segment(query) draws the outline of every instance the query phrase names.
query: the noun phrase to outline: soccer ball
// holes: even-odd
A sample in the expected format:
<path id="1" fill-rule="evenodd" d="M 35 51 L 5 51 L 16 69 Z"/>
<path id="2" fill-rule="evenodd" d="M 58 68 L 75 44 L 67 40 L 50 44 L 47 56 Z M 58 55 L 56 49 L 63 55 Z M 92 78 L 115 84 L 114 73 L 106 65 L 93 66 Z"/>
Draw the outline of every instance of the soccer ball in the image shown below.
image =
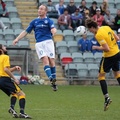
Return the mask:
<path id="1" fill-rule="evenodd" d="M 87 34 L 87 30 L 85 26 L 79 26 L 79 28 L 78 26 L 76 30 L 77 34 L 82 35 Z"/>

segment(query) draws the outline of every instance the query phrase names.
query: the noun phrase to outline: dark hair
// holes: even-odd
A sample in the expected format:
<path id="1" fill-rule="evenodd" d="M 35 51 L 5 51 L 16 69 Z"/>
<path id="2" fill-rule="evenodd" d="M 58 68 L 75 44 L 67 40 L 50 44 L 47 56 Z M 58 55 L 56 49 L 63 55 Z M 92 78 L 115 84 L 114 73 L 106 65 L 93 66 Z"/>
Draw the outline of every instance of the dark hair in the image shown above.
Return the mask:
<path id="1" fill-rule="evenodd" d="M 1 52 L 2 48 L 2 44 L 0 44 L 0 55 L 2 54 L 2 50 Z"/>
<path id="2" fill-rule="evenodd" d="M 97 28 L 98 26 L 97 21 L 96 23 L 93 19 L 89 18 L 85 20 L 85 26 L 88 28 L 92 28 L 90 27 Z"/>

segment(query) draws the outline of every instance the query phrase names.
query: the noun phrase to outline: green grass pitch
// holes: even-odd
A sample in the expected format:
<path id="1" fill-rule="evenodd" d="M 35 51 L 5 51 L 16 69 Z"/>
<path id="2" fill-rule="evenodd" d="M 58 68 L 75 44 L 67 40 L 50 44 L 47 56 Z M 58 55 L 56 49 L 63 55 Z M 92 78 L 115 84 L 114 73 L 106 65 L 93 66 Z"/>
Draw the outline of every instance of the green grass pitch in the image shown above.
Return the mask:
<path id="1" fill-rule="evenodd" d="M 118 86 L 110 86 L 108 87 L 110 96 L 111 96 L 112 101 L 113 101 L 109 107 L 108 111 L 103 111 L 103 106 L 104 98 L 101 91 L 100 86 L 89 86 L 73 85 L 59 86 L 59 88 L 57 92 L 53 92 L 50 86 L 44 85 L 39 86 L 35 85 L 21 85 L 21 87 L 26 94 L 26 107 L 25 112 L 31 116 L 35 120 L 119 120 L 120 118 L 120 87 Z M 9 103 L 9 97 L 7 97 L 1 90 L 0 92 L 0 120 L 16 120 L 8 113 Z M 18 101 L 15 107 L 17 112 L 19 113 L 19 110 Z M 17 118 L 17 120 L 21 120 L 23 119 Z"/>

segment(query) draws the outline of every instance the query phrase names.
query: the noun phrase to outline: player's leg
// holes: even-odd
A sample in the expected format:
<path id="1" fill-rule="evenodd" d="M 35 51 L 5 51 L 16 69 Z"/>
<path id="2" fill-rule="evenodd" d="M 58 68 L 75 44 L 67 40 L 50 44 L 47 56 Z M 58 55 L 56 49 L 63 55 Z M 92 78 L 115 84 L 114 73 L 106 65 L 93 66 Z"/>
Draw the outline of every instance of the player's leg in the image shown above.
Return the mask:
<path id="1" fill-rule="evenodd" d="M 10 107 L 8 111 L 10 113 L 14 116 L 12 117 L 18 118 L 17 112 L 14 110 L 15 105 L 18 97 L 17 94 L 12 94 L 14 95 L 11 95 L 10 103 Z"/>
<path id="2" fill-rule="evenodd" d="M 103 57 L 100 63 L 100 67 L 99 72 L 98 79 L 100 83 L 101 89 L 105 99 L 104 106 L 104 111 L 106 111 L 108 109 L 109 105 L 112 101 L 109 96 L 108 91 L 107 84 L 105 78 L 105 73 L 110 71 L 111 67 L 111 64 L 110 64 L 108 59 L 104 58 Z"/>
<path id="3" fill-rule="evenodd" d="M 56 82 L 56 72 L 55 59 L 53 58 L 49 58 L 51 69 L 52 79 L 51 80 L 51 84 L 54 91 L 57 91 L 58 88 L 55 82 Z"/>
<path id="4" fill-rule="evenodd" d="M 19 91 L 17 94 L 18 94 L 19 104 L 20 109 L 20 113 L 19 117 L 22 118 L 31 119 L 31 117 L 24 112 L 25 108 L 26 101 L 25 97 L 25 93 L 23 91 Z"/>
<path id="5" fill-rule="evenodd" d="M 48 56 L 47 56 L 45 47 L 42 46 L 46 46 L 46 42 L 44 41 L 42 42 L 38 43 L 37 42 L 35 46 L 37 55 L 38 55 L 38 58 L 41 59 L 44 66 L 44 70 L 49 80 L 51 80 L 52 79 L 51 70 L 50 68 Z"/>
<path id="6" fill-rule="evenodd" d="M 53 40 L 49 40 L 51 41 L 47 41 L 46 52 L 47 55 L 49 60 L 49 63 L 51 71 L 52 79 L 50 80 L 52 85 L 53 90 L 56 91 L 57 91 L 58 88 L 57 87 L 56 82 L 55 84 L 56 80 L 56 72 L 55 59 L 55 49 L 54 45 Z"/>

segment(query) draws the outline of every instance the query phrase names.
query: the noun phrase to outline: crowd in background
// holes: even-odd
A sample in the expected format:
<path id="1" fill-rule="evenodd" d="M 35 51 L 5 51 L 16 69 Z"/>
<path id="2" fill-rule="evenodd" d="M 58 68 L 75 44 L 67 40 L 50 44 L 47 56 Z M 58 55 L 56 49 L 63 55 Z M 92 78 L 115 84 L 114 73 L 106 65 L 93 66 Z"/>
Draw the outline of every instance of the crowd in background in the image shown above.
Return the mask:
<path id="1" fill-rule="evenodd" d="M 107 0 L 103 0 L 103 2 L 98 7 L 97 1 L 94 1 L 92 2 L 90 7 L 88 9 L 87 5 L 87 1 L 85 0 L 81 0 L 80 4 L 76 5 L 77 4 L 73 1 L 75 0 L 70 0 L 68 4 L 66 5 L 64 1 L 65 0 L 59 0 L 59 3 L 58 3 L 54 5 L 52 1 L 53 0 L 48 0 L 47 6 L 48 8 L 48 17 L 52 18 L 56 18 L 58 23 L 59 29 L 61 29 L 63 31 L 67 29 L 74 30 L 72 31 L 76 30 L 77 27 L 81 25 L 85 25 L 85 20 L 88 18 L 93 18 L 98 24 L 100 26 L 106 25 L 111 27 L 115 32 L 116 30 L 119 35 L 120 33 L 120 9 L 117 10 L 115 16 L 111 15 L 111 14 L 108 1 Z M 87 36 L 88 35 L 83 35 L 78 41 L 78 45 L 79 49 L 82 53 L 87 52 L 93 52 L 93 54 L 96 52 L 101 52 L 103 51 L 92 50 L 92 45 L 99 45 L 99 43 L 95 40 L 94 35 L 92 39 L 88 39 Z M 120 42 L 118 42 L 119 47 L 120 49 Z"/>

